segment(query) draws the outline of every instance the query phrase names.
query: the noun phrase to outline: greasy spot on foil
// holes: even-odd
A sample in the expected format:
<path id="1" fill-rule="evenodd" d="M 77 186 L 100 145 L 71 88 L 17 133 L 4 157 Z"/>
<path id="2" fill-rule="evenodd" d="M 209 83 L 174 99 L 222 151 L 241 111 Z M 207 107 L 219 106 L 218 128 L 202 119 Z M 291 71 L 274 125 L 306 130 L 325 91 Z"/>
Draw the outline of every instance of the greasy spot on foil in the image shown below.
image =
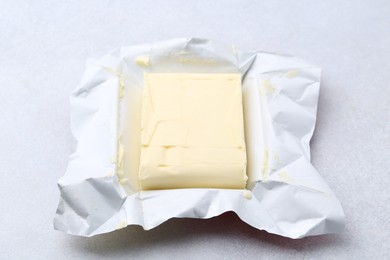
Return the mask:
<path id="1" fill-rule="evenodd" d="M 124 97 L 124 85 L 123 76 L 121 75 L 117 76 L 119 77 L 119 97 L 120 99 Z"/>
<path id="2" fill-rule="evenodd" d="M 124 146 L 122 140 L 122 134 L 120 133 L 118 133 L 118 146 L 117 163 L 117 174 L 120 180 L 124 177 L 123 164 L 124 150 Z"/>
<path id="3" fill-rule="evenodd" d="M 299 70 L 295 70 L 297 69 L 293 70 L 289 70 L 286 74 L 286 77 L 291 79 L 297 77 L 299 74 Z"/>
<path id="4" fill-rule="evenodd" d="M 261 80 L 260 85 L 260 93 L 263 95 L 269 95 L 273 94 L 273 93 L 276 89 L 273 84 L 272 85 L 268 79 L 263 79 L 265 80 Z"/>
<path id="5" fill-rule="evenodd" d="M 268 160 L 269 155 L 268 150 L 265 150 L 264 153 L 263 157 L 262 170 L 262 175 L 263 179 L 266 179 L 268 174 L 268 169 L 269 165 Z"/>
<path id="6" fill-rule="evenodd" d="M 136 57 L 135 61 L 137 64 L 138 65 L 142 67 L 149 67 L 150 65 L 150 56 L 148 55 L 143 55 Z"/>
<path id="7" fill-rule="evenodd" d="M 129 180 L 126 178 L 122 178 L 121 180 L 120 178 L 120 183 L 123 184 L 124 184 Z"/>
<path id="8" fill-rule="evenodd" d="M 244 190 L 243 195 L 244 198 L 248 200 L 252 199 L 252 192 L 249 190 Z"/>
<path id="9" fill-rule="evenodd" d="M 117 229 L 121 229 L 127 227 L 127 221 L 121 221 L 116 228 Z"/>
<path id="10" fill-rule="evenodd" d="M 286 171 L 282 171 L 284 172 L 281 172 L 278 174 L 281 180 L 287 183 L 292 183 L 294 180 L 291 176 L 290 177 Z"/>

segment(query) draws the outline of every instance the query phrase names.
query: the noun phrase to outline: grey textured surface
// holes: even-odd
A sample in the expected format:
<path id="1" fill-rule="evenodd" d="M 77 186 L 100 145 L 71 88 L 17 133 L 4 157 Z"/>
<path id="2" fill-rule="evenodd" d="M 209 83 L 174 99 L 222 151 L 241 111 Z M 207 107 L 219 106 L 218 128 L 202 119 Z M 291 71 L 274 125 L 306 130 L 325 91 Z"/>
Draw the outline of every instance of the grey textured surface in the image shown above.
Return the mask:
<path id="1" fill-rule="evenodd" d="M 2 0 L 0 4 L 0 197 L 0 259 L 53 259 L 79 258 L 89 259 L 109 257 L 154 259 L 185 258 L 226 259 L 255 258 L 292 259 L 307 258 L 326 259 L 333 258 L 387 259 L 390 254 L 390 193 L 388 189 L 390 183 L 390 72 L 390 1 L 309 1 L 192 1 L 14 1 Z M 52 230 L 52 220 L 59 196 L 56 181 L 64 172 L 74 144 L 69 130 L 69 95 L 81 79 L 86 58 L 100 56 L 115 47 L 185 36 L 212 38 L 232 43 L 244 50 L 258 50 L 291 54 L 305 59 L 323 68 L 323 75 L 317 126 L 312 143 L 312 161 L 339 198 L 344 208 L 348 222 L 344 233 L 294 240 L 275 236 L 254 229 L 243 223 L 231 212 L 210 220 L 175 219 L 147 233 L 138 227 L 130 227 L 116 232 L 87 239 L 66 235 Z"/>

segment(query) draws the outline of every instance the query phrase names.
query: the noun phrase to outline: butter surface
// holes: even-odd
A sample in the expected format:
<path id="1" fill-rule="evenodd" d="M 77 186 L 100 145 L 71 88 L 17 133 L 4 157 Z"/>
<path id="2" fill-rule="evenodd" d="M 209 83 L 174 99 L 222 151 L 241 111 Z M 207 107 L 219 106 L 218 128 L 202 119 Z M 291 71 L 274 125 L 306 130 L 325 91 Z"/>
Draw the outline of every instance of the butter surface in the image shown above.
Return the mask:
<path id="1" fill-rule="evenodd" d="M 181 188 L 220 188 L 243 189 L 246 184 L 246 159 L 241 84 L 241 74 L 172 74 L 146 73 L 145 80 L 141 129 L 141 153 L 139 171 L 139 179 L 142 190 Z"/>

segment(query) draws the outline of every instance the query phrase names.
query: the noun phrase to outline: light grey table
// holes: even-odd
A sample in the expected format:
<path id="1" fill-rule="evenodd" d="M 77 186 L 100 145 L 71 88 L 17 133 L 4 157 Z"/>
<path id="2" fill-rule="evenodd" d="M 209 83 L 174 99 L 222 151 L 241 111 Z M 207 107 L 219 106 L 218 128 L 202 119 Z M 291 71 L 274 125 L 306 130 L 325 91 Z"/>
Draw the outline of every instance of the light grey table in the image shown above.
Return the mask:
<path id="1" fill-rule="evenodd" d="M 390 255 L 390 50 L 390 1 L 314 1 L 310 0 L 292 1 L 131 1 L 31 1 L 1 0 L 0 6 L 0 259 L 127 258 L 158 259 L 238 259 L 242 258 L 309 259 L 389 259 Z M 235 45 L 244 50 L 261 50 L 295 55 L 310 61 L 323 68 L 323 75 L 316 132 L 312 144 L 312 161 L 342 202 L 348 221 L 345 232 L 338 235 L 329 235 L 296 240 L 287 239 L 256 230 L 243 223 L 232 213 L 208 220 L 175 219 L 147 233 L 138 227 L 131 227 L 112 233 L 88 239 L 66 235 L 52 230 L 52 219 L 60 196 L 55 181 L 64 174 L 68 158 L 74 146 L 69 127 L 69 95 L 81 79 L 86 58 L 99 56 L 114 48 L 121 46 L 179 37 L 212 37 Z"/>

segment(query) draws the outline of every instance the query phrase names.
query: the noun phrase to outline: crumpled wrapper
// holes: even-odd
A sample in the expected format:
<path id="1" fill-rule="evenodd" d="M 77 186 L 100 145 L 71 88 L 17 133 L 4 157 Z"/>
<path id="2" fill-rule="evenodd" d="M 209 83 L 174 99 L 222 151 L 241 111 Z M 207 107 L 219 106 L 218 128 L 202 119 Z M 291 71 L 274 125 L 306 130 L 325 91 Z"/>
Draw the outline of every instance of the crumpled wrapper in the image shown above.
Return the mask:
<path id="1" fill-rule="evenodd" d="M 89 61 L 82 81 L 71 96 L 71 130 L 77 142 L 77 150 L 71 155 L 66 174 L 57 182 L 61 195 L 54 221 L 54 228 L 74 235 L 91 236 L 116 230 L 131 225 L 140 225 L 147 231 L 172 218 L 210 218 L 228 211 L 234 211 L 241 220 L 258 229 L 287 237 L 293 238 L 338 232 L 343 229 L 345 219 L 341 205 L 331 190 L 311 164 L 309 143 L 315 127 L 321 70 L 298 58 L 276 54 L 260 52 L 242 52 L 232 46 L 205 39 L 190 38 L 173 40 L 120 48 L 98 59 Z M 248 181 L 246 190 L 197 188 L 144 191 L 137 190 L 137 178 L 140 149 L 140 126 L 143 86 L 143 76 L 145 72 L 152 73 L 241 73 L 242 77 L 245 130 L 248 163 L 247 167 Z"/>

